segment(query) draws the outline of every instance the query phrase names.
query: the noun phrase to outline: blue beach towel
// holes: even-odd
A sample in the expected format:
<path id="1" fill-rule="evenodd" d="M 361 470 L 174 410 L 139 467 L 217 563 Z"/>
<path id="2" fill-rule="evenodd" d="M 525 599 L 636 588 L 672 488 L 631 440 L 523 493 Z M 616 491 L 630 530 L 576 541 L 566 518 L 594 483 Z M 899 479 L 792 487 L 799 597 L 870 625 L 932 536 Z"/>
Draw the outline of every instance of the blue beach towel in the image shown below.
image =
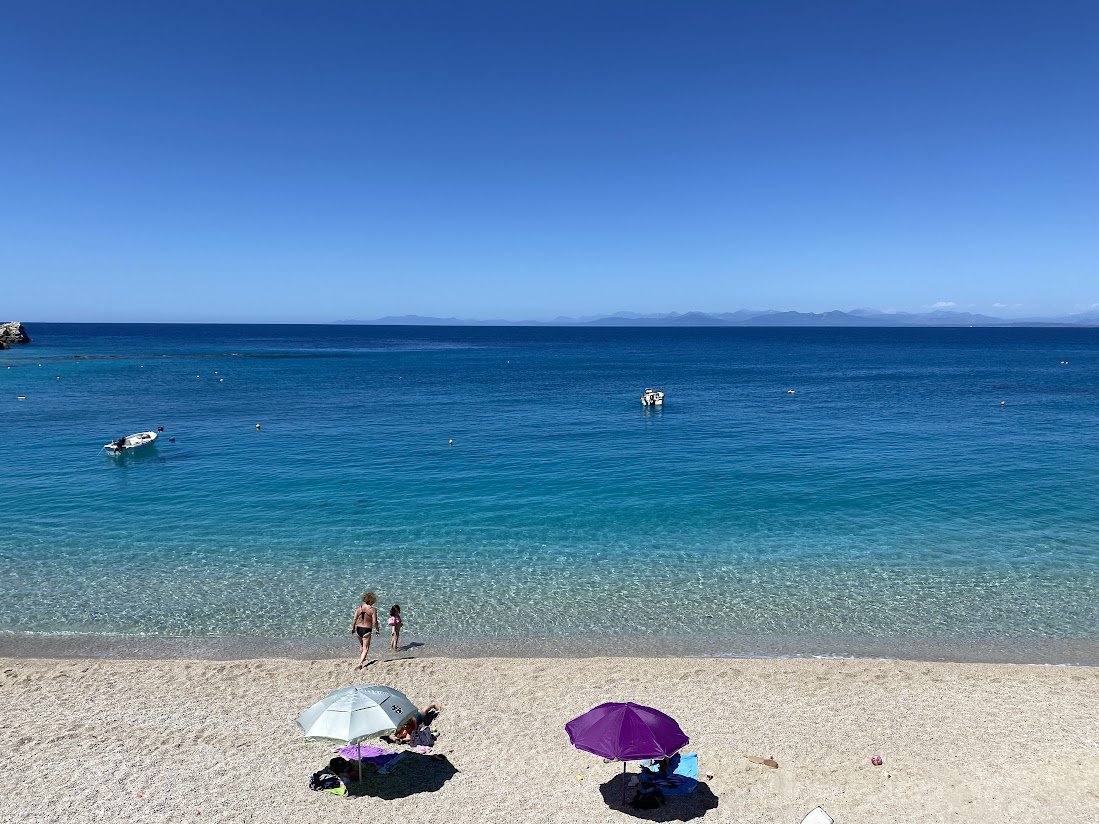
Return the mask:
<path id="1" fill-rule="evenodd" d="M 678 756 L 672 761 L 679 761 L 675 765 L 672 773 L 669 777 L 655 779 L 654 783 L 666 797 L 689 794 L 696 789 L 698 782 L 698 760 L 697 753 L 691 753 L 686 755 Z M 659 773 L 659 762 L 641 765 L 644 769 L 654 773 Z"/>

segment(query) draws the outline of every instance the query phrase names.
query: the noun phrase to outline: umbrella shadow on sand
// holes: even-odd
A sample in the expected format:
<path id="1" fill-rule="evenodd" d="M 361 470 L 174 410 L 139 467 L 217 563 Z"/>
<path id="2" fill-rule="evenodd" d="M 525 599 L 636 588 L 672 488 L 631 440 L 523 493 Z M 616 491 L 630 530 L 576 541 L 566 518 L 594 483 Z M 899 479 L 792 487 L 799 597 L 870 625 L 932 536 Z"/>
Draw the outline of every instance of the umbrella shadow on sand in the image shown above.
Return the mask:
<path id="1" fill-rule="evenodd" d="M 405 752 L 400 761 L 389 775 L 382 775 L 373 770 L 363 771 L 362 781 L 353 780 L 350 785 L 351 796 L 369 796 L 383 800 L 391 800 L 428 792 L 435 792 L 441 789 L 458 771 L 445 756 Z"/>
<path id="2" fill-rule="evenodd" d="M 656 822 L 689 821 L 703 816 L 710 810 L 718 808 L 718 799 L 704 782 L 700 781 L 694 791 L 686 795 L 668 797 L 663 805 L 652 809 L 636 809 L 627 802 L 626 807 L 622 806 L 623 784 L 637 774 L 619 774 L 610 780 L 600 785 L 600 792 L 608 806 L 637 818 Z M 632 798 L 635 790 L 627 787 L 627 798 Z"/>

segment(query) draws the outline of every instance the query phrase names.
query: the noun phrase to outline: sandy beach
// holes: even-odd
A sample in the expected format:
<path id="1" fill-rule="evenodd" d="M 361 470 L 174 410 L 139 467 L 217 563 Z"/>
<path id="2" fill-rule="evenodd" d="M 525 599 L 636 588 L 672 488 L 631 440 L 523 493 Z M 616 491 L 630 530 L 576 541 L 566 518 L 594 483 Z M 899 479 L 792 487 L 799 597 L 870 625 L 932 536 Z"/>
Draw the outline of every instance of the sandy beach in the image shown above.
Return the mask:
<path id="1" fill-rule="evenodd" d="M 0 746 L 5 768 L 0 775 L 0 821 L 165 821 L 584 822 L 696 820 L 767 824 L 795 822 L 819 804 L 839 823 L 944 821 L 1085 822 L 1099 807 L 1099 669 L 864 660 L 594 659 L 400 659 L 375 662 L 361 675 L 342 660 L 157 661 L 12 659 L 0 659 Z M 330 746 L 305 741 L 292 721 L 299 712 L 332 689 L 355 683 L 385 683 L 400 689 L 422 706 L 434 700 L 444 705 L 435 753 L 443 757 L 407 756 L 388 777 L 368 773 L 359 797 L 346 799 L 308 790 L 307 778 L 330 758 Z M 690 796 L 653 811 L 617 810 L 621 766 L 572 749 L 563 730 L 564 722 L 605 700 L 633 700 L 660 708 L 679 719 L 699 755 L 701 772 L 715 775 Z M 778 770 L 750 762 L 744 754 L 774 757 Z M 883 755 L 883 767 L 869 763 L 873 754 Z"/>

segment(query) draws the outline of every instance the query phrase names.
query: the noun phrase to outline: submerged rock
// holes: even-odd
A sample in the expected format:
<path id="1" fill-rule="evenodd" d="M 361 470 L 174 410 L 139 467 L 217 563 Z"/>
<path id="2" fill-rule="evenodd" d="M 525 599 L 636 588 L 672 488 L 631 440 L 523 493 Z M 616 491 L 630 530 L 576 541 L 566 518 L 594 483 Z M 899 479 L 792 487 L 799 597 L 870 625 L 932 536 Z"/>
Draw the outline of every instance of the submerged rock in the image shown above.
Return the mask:
<path id="1" fill-rule="evenodd" d="M 0 323 L 0 348 L 7 348 L 7 344 L 18 343 L 29 343 L 31 339 L 27 334 L 22 324 L 16 321 L 5 323 Z"/>

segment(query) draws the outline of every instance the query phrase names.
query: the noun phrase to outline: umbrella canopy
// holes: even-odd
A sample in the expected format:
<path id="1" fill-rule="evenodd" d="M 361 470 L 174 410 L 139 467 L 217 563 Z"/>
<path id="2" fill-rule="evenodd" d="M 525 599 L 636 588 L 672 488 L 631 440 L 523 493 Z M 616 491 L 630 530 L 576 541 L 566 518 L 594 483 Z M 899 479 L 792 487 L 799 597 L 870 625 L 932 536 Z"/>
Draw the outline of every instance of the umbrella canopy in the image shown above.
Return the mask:
<path id="1" fill-rule="evenodd" d="M 612 760 L 627 761 L 670 757 L 687 744 L 690 740 L 673 718 L 655 709 L 628 702 L 624 703 L 604 703 L 567 723 L 565 727 L 571 742 L 576 748 Z"/>
<path id="2" fill-rule="evenodd" d="M 387 686 L 375 685 L 356 685 L 337 690 L 323 698 L 300 715 L 296 722 L 309 739 L 347 744 L 395 730 L 407 719 L 417 715 L 418 709 L 404 694 Z"/>

